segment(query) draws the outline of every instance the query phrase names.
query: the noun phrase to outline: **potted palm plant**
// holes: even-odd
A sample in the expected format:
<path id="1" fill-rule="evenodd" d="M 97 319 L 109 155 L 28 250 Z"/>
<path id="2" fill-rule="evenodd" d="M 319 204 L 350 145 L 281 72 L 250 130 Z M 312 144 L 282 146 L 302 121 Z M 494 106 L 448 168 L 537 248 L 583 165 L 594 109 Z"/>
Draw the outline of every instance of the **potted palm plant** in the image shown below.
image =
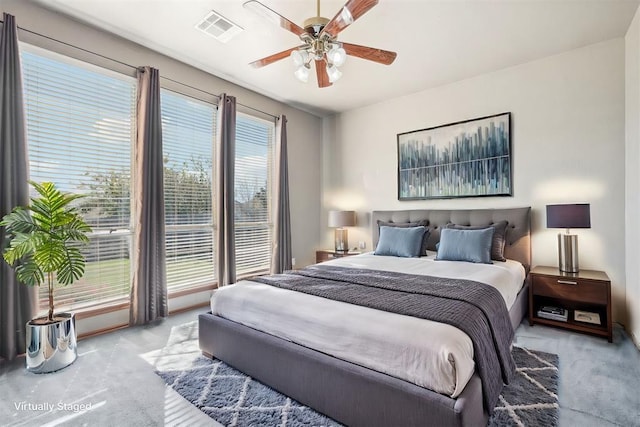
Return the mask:
<path id="1" fill-rule="evenodd" d="M 36 183 L 29 181 L 40 196 L 31 198 L 30 206 L 15 208 L 0 221 L 0 226 L 5 226 L 8 244 L 3 253 L 4 260 L 15 269 L 19 281 L 28 286 L 41 286 L 44 282 L 48 289 L 49 310 L 46 316 L 33 319 L 27 323 L 26 343 L 27 351 L 26 358 L 27 370 L 37 373 L 53 372 L 69 365 L 77 358 L 75 323 L 75 315 L 71 313 L 54 313 L 54 284 L 69 285 L 84 275 L 85 259 L 79 247 L 89 241 L 87 234 L 91 229 L 71 204 L 75 200 L 83 196 L 63 193 L 51 182 Z"/>

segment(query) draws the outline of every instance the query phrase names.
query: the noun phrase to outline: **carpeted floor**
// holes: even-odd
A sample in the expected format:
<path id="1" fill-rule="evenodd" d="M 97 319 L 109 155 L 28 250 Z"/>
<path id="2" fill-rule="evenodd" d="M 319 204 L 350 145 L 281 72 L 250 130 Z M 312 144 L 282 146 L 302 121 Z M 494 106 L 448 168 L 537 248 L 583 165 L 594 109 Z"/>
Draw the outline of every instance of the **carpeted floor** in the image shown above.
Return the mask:
<path id="1" fill-rule="evenodd" d="M 176 314 L 160 322 L 144 326 L 130 328 L 79 341 L 79 358 L 73 365 L 52 374 L 40 375 L 25 372 L 23 358 L 0 366 L 0 426 L 99 426 L 188 426 L 221 426 L 183 398 L 163 381 L 154 371 L 159 368 L 153 361 L 168 358 L 160 357 L 161 350 L 171 343 L 171 329 L 196 319 L 201 309 Z M 525 319 L 516 332 L 515 345 L 559 355 L 561 362 L 559 369 L 560 427 L 599 427 L 640 426 L 640 353 L 619 325 L 614 325 L 614 343 L 609 343 L 604 339 L 538 325 L 530 328 Z M 196 344 L 196 348 L 183 348 L 183 355 L 175 355 L 175 370 L 179 365 L 178 360 L 191 354 L 200 355 Z M 24 408 L 21 404 L 48 404 L 54 406 L 52 410 Z M 83 404 L 85 408 L 65 406 L 61 405 Z"/>
<path id="2" fill-rule="evenodd" d="M 173 328 L 168 346 L 159 351 L 145 356 L 156 365 L 157 372 L 165 382 L 199 409 L 224 426 L 278 425 L 283 427 L 314 426 L 336 426 L 340 424 L 270 388 L 218 360 L 211 360 L 197 353 L 197 322 L 191 322 Z M 517 425 L 522 426 L 543 426 L 550 427 L 558 425 L 558 359 L 556 355 L 514 347 L 512 352 L 518 370 L 511 384 L 504 389 L 490 423 L 492 427 Z"/>

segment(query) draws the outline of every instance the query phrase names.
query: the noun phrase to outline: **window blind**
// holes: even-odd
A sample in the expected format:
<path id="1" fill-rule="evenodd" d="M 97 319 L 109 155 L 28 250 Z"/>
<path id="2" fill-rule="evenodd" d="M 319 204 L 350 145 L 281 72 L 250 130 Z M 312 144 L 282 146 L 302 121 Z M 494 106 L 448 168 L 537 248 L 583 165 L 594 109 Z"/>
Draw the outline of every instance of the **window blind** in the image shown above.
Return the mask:
<path id="1" fill-rule="evenodd" d="M 161 101 L 163 137 L 165 210 L 166 231 L 167 281 L 168 289 L 186 288 L 215 282 L 215 241 L 212 206 L 213 192 L 213 152 L 215 133 L 215 106 L 165 90 L 161 90 Z"/>
<path id="2" fill-rule="evenodd" d="M 131 163 L 136 90 L 134 79 L 52 53 L 41 54 L 37 48 L 22 49 L 22 59 L 30 180 L 54 182 L 62 191 L 84 194 L 85 197 L 75 202 L 93 231 L 89 234 L 90 242 L 83 250 L 87 263 L 84 277 L 68 287 L 57 287 L 55 293 L 56 309 L 76 309 L 116 300 L 129 295 L 131 276 L 130 262 L 132 225 L 131 220 Z M 47 305 L 46 287 L 42 287 L 39 294 L 40 307 L 43 311 Z"/>
<path id="3" fill-rule="evenodd" d="M 274 123 L 238 112 L 236 123 L 235 194 L 235 228 L 236 250 L 236 271 L 238 276 L 260 273 L 268 270 L 270 266 L 272 244 L 273 228 L 271 212 L 274 141 L 275 127 Z"/>

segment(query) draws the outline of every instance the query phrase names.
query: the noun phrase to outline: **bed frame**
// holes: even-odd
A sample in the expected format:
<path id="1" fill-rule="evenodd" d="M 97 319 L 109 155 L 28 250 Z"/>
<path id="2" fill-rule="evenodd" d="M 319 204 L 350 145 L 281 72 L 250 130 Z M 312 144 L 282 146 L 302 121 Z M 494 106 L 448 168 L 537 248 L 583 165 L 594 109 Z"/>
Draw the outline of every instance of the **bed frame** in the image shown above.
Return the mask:
<path id="1" fill-rule="evenodd" d="M 199 315 L 199 342 L 201 351 L 209 357 L 215 357 L 284 394 L 344 424 L 351 426 L 486 426 L 489 416 L 483 409 L 481 380 L 475 372 L 459 397 L 454 399 L 400 379 L 333 357 L 208 313 Z M 431 232 L 427 246 L 434 248 L 439 238 L 441 228 L 449 222 L 465 225 L 487 225 L 505 219 L 509 221 L 506 237 L 505 257 L 520 261 L 528 271 L 531 261 L 530 228 L 530 207 L 522 208 L 467 210 L 426 210 L 374 211 L 371 218 L 374 246 L 378 237 L 377 220 L 400 222 L 411 222 L 428 219 Z M 510 311 L 510 319 L 515 330 L 526 313 L 528 287 L 527 281 Z"/>

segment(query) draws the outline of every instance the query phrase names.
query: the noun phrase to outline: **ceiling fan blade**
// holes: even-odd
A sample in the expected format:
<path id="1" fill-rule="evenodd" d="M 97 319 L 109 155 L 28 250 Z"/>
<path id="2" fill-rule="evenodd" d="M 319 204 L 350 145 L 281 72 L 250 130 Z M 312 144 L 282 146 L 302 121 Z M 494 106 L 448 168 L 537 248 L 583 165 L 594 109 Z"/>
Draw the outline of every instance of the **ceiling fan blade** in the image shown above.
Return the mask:
<path id="1" fill-rule="evenodd" d="M 342 46 L 348 55 L 355 56 L 364 59 L 387 65 L 393 63 L 397 56 L 397 53 L 380 49 L 341 42 Z"/>
<path id="2" fill-rule="evenodd" d="M 301 27 L 279 14 L 263 4 L 256 0 L 251 0 L 244 3 L 243 6 L 279 26 L 299 36 L 306 34 L 306 31 Z"/>
<path id="3" fill-rule="evenodd" d="M 315 60 L 315 65 L 317 76 L 318 87 L 322 88 L 331 86 L 333 84 L 329 80 L 329 76 L 327 72 L 326 65 L 325 61 L 321 59 L 322 60 Z"/>
<path id="4" fill-rule="evenodd" d="M 305 46 L 303 45 L 297 46 L 271 55 L 261 59 L 251 62 L 249 65 L 255 68 L 259 68 L 273 63 L 280 60 L 284 59 L 290 56 L 291 52 L 292 52 Z"/>
<path id="5" fill-rule="evenodd" d="M 343 30 L 359 18 L 376 5 L 378 4 L 378 0 L 348 0 L 347 2 L 327 25 L 323 29 L 320 34 L 326 33 L 333 37 L 335 37 Z"/>

